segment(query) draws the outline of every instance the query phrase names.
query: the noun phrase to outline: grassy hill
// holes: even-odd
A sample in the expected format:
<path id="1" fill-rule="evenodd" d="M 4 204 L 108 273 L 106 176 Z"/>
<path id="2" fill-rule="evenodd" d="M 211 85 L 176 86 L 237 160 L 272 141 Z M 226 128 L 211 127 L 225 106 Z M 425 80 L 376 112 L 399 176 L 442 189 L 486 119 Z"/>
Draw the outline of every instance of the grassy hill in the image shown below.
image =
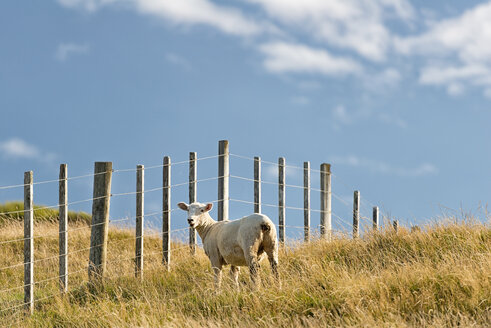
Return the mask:
<path id="1" fill-rule="evenodd" d="M 397 234 L 390 230 L 368 236 L 358 240 L 339 239 L 332 242 L 317 241 L 280 250 L 280 272 L 283 283 L 282 289 L 278 289 L 273 282 L 267 261 L 261 264 L 262 287 L 256 292 L 248 287 L 249 275 L 243 267 L 240 278 L 243 287 L 238 291 L 234 289 L 225 268 L 223 290 L 214 292 L 212 271 L 207 258 L 200 249 L 195 257 L 190 255 L 187 246 L 177 242 L 173 244 L 172 269 L 166 273 L 161 263 L 161 239 L 152 231 L 145 240 L 145 270 L 143 282 L 134 278 L 133 260 L 135 239 L 133 230 L 111 228 L 109 234 L 107 274 L 104 285 L 96 291 L 89 291 L 86 284 L 90 228 L 84 225 L 73 225 L 69 238 L 70 256 L 70 293 L 63 297 L 58 295 L 57 277 L 58 253 L 57 224 L 50 222 L 40 222 L 35 226 L 36 282 L 36 312 L 32 317 L 24 316 L 20 310 L 1 310 L 22 303 L 23 288 L 0 293 L 0 325 L 53 327 L 152 327 L 156 326 L 193 327 L 207 326 L 211 327 L 372 326 L 382 327 L 429 326 L 468 326 L 491 327 L 491 229 L 480 224 L 441 225 L 411 233 L 403 229 Z M 22 263 L 23 241 L 2 243 L 23 236 L 21 222 L 11 222 L 0 227 L 0 268 Z M 0 291 L 23 285 L 23 266 L 0 270 Z"/>
<path id="2" fill-rule="evenodd" d="M 14 201 L 12 202 L 7 202 L 3 204 L 0 204 L 0 226 L 9 223 L 13 221 L 22 221 L 24 217 L 24 203 L 20 201 Z M 35 215 L 35 222 L 39 222 L 46 221 L 54 222 L 58 220 L 59 213 L 58 209 L 48 208 L 42 205 L 34 205 Z M 74 223 L 78 224 L 83 223 L 90 224 L 91 220 L 91 215 L 84 212 L 80 212 L 68 211 L 68 219 L 69 223 Z M 3 213 L 9 213 L 7 214 L 1 214 Z"/>

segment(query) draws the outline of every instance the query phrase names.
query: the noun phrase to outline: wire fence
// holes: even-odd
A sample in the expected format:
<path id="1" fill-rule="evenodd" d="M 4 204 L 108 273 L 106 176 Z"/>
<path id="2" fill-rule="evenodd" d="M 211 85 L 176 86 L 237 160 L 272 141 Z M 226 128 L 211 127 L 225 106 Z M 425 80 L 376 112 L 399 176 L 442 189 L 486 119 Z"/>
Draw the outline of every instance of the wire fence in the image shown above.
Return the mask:
<path id="1" fill-rule="evenodd" d="M 329 197 L 331 203 L 331 195 L 336 201 L 336 205 L 342 205 L 345 211 L 349 211 L 354 207 L 348 200 L 329 189 L 329 193 L 321 187 L 317 188 L 308 183 L 303 185 L 267 180 L 252 178 L 236 173 L 225 172 L 216 176 L 173 183 L 165 183 L 161 186 L 139 191 L 123 191 L 112 193 L 106 196 L 83 199 L 54 205 L 40 206 L 31 209 L 33 214 L 45 210 L 53 210 L 78 204 L 93 202 L 103 199 L 111 199 L 155 193 L 161 190 L 164 194 L 179 187 L 189 186 L 211 181 L 221 182 L 230 179 L 247 183 L 280 187 L 302 191 L 309 197 L 308 202 L 301 206 L 293 206 L 279 203 L 263 202 L 259 199 L 260 205 L 266 208 L 281 210 L 297 211 L 301 214 L 308 215 L 308 225 L 292 225 L 279 222 L 278 227 L 289 232 L 284 243 L 300 241 L 304 233 L 316 238 L 321 238 L 326 226 L 322 224 L 310 226 L 310 213 L 318 213 L 329 217 L 329 232 L 342 238 L 353 237 L 353 221 L 337 214 L 337 210 L 312 208 L 310 201 L 310 191 Z M 32 302 L 22 302 L 18 299 L 21 295 L 20 291 L 28 287 L 53 284 L 59 289 L 59 282 L 62 278 L 87 273 L 89 269 L 89 263 L 88 258 L 82 268 L 68 270 L 67 274 L 49 275 L 33 282 L 8 286 L 0 290 L 0 319 L 3 313 L 15 313 L 14 310 L 29 306 Z M 191 249 L 192 245 L 186 244 L 186 239 L 189 235 L 190 227 L 169 229 L 140 235 L 136 234 L 122 238 L 114 239 L 110 238 L 105 242 L 113 247 L 117 244 L 126 243 L 142 238 L 159 239 L 158 245 L 163 245 L 164 239 L 174 238 L 170 249 L 163 248 L 159 250 L 150 252 L 142 251 L 141 258 L 160 255 L 165 262 L 165 252 Z M 91 246 L 75 249 L 71 249 L 65 253 L 36 258 L 32 262 L 26 260 L 16 263 L 9 263 L 0 268 L 0 280 L 2 276 L 18 274 L 17 278 L 11 281 L 17 281 L 22 278 L 20 274 L 22 266 L 26 270 L 28 264 L 43 268 L 47 266 L 46 262 L 52 262 L 63 257 L 78 257 L 105 244 L 92 244 Z M 67 234 L 69 239 L 76 233 L 85 233 L 107 223 L 103 222 L 93 223 L 74 227 L 69 227 L 64 231 L 53 231 L 22 238 L 3 239 L 0 235 L 0 247 L 16 245 L 23 242 L 60 237 L 63 234 Z M 229 161 L 229 157 L 254 162 L 256 158 L 229 153 L 181 161 L 168 164 L 164 163 L 145 167 L 145 171 L 160 168 L 164 170 L 169 167 L 188 165 L 194 165 L 198 162 L 213 159 Z M 80 175 L 63 179 L 54 179 L 30 183 L 5 186 L 0 186 L 0 190 L 5 190 L 36 185 L 60 183 L 66 181 L 99 176 L 110 172 L 97 173 Z M 228 195 L 208 202 L 224 206 L 223 202 L 256 206 L 259 202 L 243 199 L 240 195 L 231 197 Z M 162 210 L 142 214 L 144 218 L 154 218 L 159 222 L 170 218 L 170 213 L 175 212 L 178 208 L 164 205 Z M 109 223 L 116 224 L 127 223 L 132 226 L 141 215 L 137 215 L 120 218 L 110 218 Z M 261 160 L 262 164 L 274 166 L 278 169 L 282 167 L 307 172 L 305 167 L 290 165 Z M 139 168 L 111 169 L 110 174 L 137 173 Z M 7 217 L 26 213 L 25 209 L 0 212 L 0 217 Z M 36 303 L 61 295 L 58 289 L 50 295 L 35 298 Z M 372 218 L 368 215 L 364 215 L 358 208 L 358 213 L 352 212 L 368 224 L 372 224 Z M 134 256 L 107 261 L 108 264 L 124 261 L 137 261 L 138 254 Z M 363 212 L 374 205 L 369 200 L 362 200 Z M 309 168 L 308 171 L 325 175 L 325 171 Z M 197 242 L 198 247 L 203 246 Z"/>

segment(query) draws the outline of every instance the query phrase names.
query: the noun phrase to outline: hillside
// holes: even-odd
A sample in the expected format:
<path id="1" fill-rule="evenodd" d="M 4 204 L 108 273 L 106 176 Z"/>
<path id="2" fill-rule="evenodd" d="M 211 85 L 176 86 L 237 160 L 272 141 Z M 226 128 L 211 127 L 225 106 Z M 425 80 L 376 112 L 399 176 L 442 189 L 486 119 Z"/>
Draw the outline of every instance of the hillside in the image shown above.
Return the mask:
<path id="1" fill-rule="evenodd" d="M 23 284 L 23 266 L 0 270 L 0 305 L 0 325 L 59 327 L 190 326 L 233 327 L 350 326 L 470 326 L 491 327 L 491 229 L 479 224 L 468 224 L 437 226 L 411 233 L 403 229 L 396 235 L 392 230 L 374 234 L 356 241 L 344 239 L 336 240 L 330 243 L 318 241 L 282 250 L 280 254 L 280 272 L 283 284 L 281 291 L 274 285 L 267 262 L 262 262 L 261 273 L 263 286 L 257 291 L 252 291 L 247 284 L 249 276 L 244 267 L 240 276 L 242 287 L 240 291 L 233 290 L 231 282 L 225 279 L 223 291 L 216 293 L 213 288 L 212 272 L 207 258 L 200 249 L 194 258 L 189 253 L 186 245 L 176 243 L 172 246 L 178 249 L 172 253 L 172 271 L 165 272 L 161 263 L 161 240 L 156 232 L 149 232 L 145 242 L 145 273 L 143 281 L 135 280 L 133 271 L 134 232 L 126 229 L 111 228 L 109 234 L 108 275 L 103 288 L 90 292 L 84 283 L 87 278 L 87 266 L 90 229 L 85 225 L 74 226 L 69 236 L 70 258 L 69 281 L 71 292 L 65 297 L 58 296 L 57 275 L 57 224 L 50 222 L 41 222 L 36 225 L 35 253 L 36 257 L 35 279 L 40 282 L 36 287 L 36 313 L 31 317 L 23 317 L 20 310 L 2 310 L 23 302 L 23 288 L 5 291 Z M 21 222 L 11 222 L 0 227 L 0 268 L 22 263 L 22 241 L 4 243 L 23 236 Z"/>
<path id="2" fill-rule="evenodd" d="M 20 201 L 13 201 L 0 204 L 0 225 L 7 224 L 13 221 L 22 221 L 24 217 L 24 203 Z M 35 222 L 42 222 L 44 221 L 53 222 L 58 220 L 58 216 L 59 214 L 58 209 L 51 208 L 41 205 L 34 205 L 35 215 Z M 90 224 L 91 220 L 91 215 L 87 213 L 83 212 L 68 211 L 68 222 L 76 224 Z"/>

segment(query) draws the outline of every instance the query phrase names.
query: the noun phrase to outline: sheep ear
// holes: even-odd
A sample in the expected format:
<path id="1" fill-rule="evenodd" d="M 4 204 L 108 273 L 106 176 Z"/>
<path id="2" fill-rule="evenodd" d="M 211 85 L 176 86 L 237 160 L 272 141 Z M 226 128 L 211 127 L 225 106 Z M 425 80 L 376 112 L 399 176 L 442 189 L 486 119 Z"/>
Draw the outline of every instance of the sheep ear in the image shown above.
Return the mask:
<path id="1" fill-rule="evenodd" d="M 205 211 L 207 212 L 211 210 L 213 206 L 213 204 L 211 203 L 207 203 L 205 207 Z"/>
<path id="2" fill-rule="evenodd" d="M 183 202 L 181 202 L 176 205 L 181 209 L 185 211 L 188 211 L 189 207 L 189 205 Z"/>

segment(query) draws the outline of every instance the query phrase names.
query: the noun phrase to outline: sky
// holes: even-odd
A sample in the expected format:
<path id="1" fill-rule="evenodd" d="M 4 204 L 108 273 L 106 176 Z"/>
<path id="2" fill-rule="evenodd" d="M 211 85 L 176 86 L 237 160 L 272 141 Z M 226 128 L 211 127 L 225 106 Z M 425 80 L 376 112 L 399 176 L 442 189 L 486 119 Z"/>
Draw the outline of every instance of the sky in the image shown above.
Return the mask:
<path id="1" fill-rule="evenodd" d="M 436 222 L 443 216 L 473 214 L 486 221 L 486 207 L 491 195 L 490 109 L 491 101 L 491 1 L 327 0 L 160 0 L 74 0 L 28 1 L 6 0 L 0 1 L 0 109 L 3 117 L 0 132 L 0 186 L 23 184 L 23 171 L 34 170 L 34 181 L 57 180 L 60 163 L 67 163 L 69 177 L 91 174 L 94 161 L 112 161 L 114 169 L 134 169 L 136 165 L 159 166 L 166 154 L 175 162 L 186 161 L 191 150 L 200 157 L 215 156 L 220 139 L 230 140 L 230 153 L 274 163 L 283 155 L 291 166 L 301 167 L 308 160 L 316 171 L 321 163 L 333 164 L 333 213 L 350 223 L 353 190 L 361 190 L 362 215 L 369 217 L 372 205 L 379 205 L 384 214 L 406 225 Z M 90 177 L 69 181 L 69 202 L 92 198 L 92 181 Z M 34 202 L 49 206 L 58 204 L 57 182 L 35 185 Z M 134 215 L 134 194 L 112 198 L 111 217 L 116 218 Z M 133 192 L 135 188 L 135 172 L 130 170 L 113 174 L 113 193 Z M 231 178 L 231 198 L 252 201 L 252 182 Z M 252 161 L 232 156 L 231 175 L 252 178 Z M 198 201 L 216 200 L 216 181 L 211 180 L 198 185 Z M 199 161 L 198 178 L 217 177 L 216 158 Z M 146 188 L 161 187 L 162 171 L 159 167 L 146 171 Z M 146 213 L 156 213 L 161 207 L 161 192 L 146 194 Z M 0 201 L 22 200 L 22 188 L 0 188 Z M 253 205 L 231 202 L 230 218 L 251 213 Z M 287 206 L 302 207 L 302 191 L 292 188 L 287 191 Z M 263 203 L 277 204 L 276 185 L 263 185 Z M 185 163 L 173 167 L 173 183 L 187 182 L 187 167 Z M 263 162 L 263 181 L 277 182 L 276 166 Z M 287 173 L 287 183 L 302 185 L 302 171 L 291 167 Z M 173 202 L 187 201 L 186 185 L 173 192 Z M 302 213 L 291 211 L 287 220 L 293 225 L 302 225 Z M 185 226 L 184 214 L 175 212 L 175 227 Z M 90 212 L 90 203 L 80 203 L 70 208 Z M 276 219 L 278 209 L 263 207 L 266 214 Z M 312 209 L 318 208 L 319 195 L 312 191 Z M 312 171 L 312 186 L 318 188 L 318 172 Z M 312 213 L 312 225 L 318 225 L 318 214 Z"/>

